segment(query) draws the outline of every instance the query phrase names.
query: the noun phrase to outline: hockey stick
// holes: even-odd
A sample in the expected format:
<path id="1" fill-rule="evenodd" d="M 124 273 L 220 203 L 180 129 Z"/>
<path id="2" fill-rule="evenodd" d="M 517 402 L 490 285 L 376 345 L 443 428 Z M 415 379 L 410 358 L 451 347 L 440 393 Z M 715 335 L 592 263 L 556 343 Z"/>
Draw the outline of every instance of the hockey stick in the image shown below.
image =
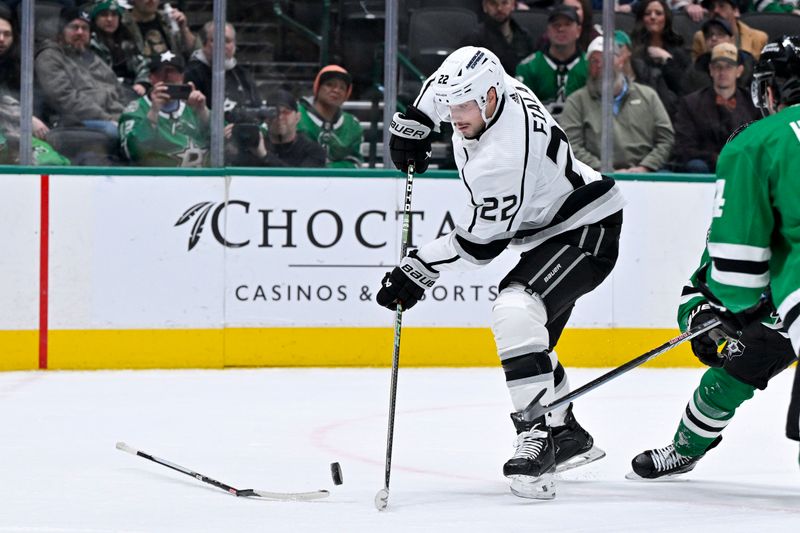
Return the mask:
<path id="1" fill-rule="evenodd" d="M 377 492 L 374 501 L 376 508 L 381 511 L 386 509 L 388 505 L 394 426 L 396 403 L 397 384 L 399 365 L 401 331 L 402 321 L 402 306 L 398 303 L 395 316 L 393 355 L 390 390 L 389 416 L 388 423 L 385 468 L 385 474 L 384 487 Z M 403 211 L 403 218 L 401 240 L 401 260 L 405 257 L 410 239 L 409 232 L 412 191 L 415 168 L 414 164 L 410 162 L 408 166 L 407 173 Z"/>
<path id="2" fill-rule="evenodd" d="M 682 343 L 695 337 L 719 325 L 719 319 L 713 318 L 687 330 L 680 335 L 608 372 L 548 405 L 542 405 L 539 401 L 546 391 L 542 390 L 528 405 L 522 412 L 525 420 L 530 422 L 555 409 L 563 406 L 605 383 L 633 369 Z"/>
<path id="3" fill-rule="evenodd" d="M 273 500 L 294 501 L 307 501 L 328 497 L 330 492 L 326 490 L 321 490 L 309 492 L 291 493 L 271 492 L 253 489 L 237 489 L 231 486 L 213 479 L 184 467 L 141 451 L 130 446 L 123 442 L 116 442 L 116 448 L 120 450 L 149 460 L 195 478 L 203 482 L 207 483 L 223 490 L 238 497 L 256 497 Z"/>

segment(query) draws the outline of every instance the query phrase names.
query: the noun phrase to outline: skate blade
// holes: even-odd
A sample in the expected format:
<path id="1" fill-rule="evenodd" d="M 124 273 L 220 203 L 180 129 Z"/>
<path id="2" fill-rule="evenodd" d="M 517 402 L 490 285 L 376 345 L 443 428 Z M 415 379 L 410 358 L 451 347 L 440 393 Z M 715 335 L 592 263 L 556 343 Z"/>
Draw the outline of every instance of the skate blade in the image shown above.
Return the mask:
<path id="1" fill-rule="evenodd" d="M 539 477 L 520 475 L 507 476 L 511 479 L 510 491 L 516 496 L 527 499 L 550 500 L 554 499 L 556 495 L 555 488 L 555 482 L 553 478 L 553 473 L 549 472 Z"/>
<path id="2" fill-rule="evenodd" d="M 680 477 L 686 472 L 665 475 L 655 478 L 646 478 L 639 475 L 633 471 L 628 472 L 625 476 L 626 479 L 635 481 L 654 482 L 667 481 L 675 479 Z"/>
<path id="3" fill-rule="evenodd" d="M 564 462 L 557 464 L 555 472 L 560 473 L 575 468 L 580 467 L 603 458 L 606 454 L 603 450 L 596 446 L 594 446 L 586 452 L 574 456 Z"/>

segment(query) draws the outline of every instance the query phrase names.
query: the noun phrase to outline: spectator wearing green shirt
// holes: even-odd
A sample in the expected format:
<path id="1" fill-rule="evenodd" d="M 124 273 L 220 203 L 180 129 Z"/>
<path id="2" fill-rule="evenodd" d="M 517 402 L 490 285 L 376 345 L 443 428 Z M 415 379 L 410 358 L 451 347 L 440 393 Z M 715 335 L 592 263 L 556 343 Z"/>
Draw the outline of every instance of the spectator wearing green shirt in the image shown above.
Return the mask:
<path id="1" fill-rule="evenodd" d="M 200 167 L 208 165 L 209 149 L 209 113 L 204 95 L 190 82 L 191 92 L 186 96 L 171 95 L 167 85 L 181 85 L 184 81 L 184 62 L 181 56 L 167 50 L 152 57 L 150 61 L 150 80 L 152 87 L 149 93 L 130 103 L 119 119 L 119 133 L 122 151 L 129 161 L 138 166 Z"/>
<path id="2" fill-rule="evenodd" d="M 588 69 L 585 55 L 579 49 L 577 43 L 581 33 L 577 11 L 573 7 L 561 4 L 550 10 L 546 32 L 548 46 L 525 59 L 516 67 L 516 77 L 533 91 L 554 117 L 560 114 L 567 96 L 586 84 Z"/>
<path id="3" fill-rule="evenodd" d="M 355 116 L 342 110 L 343 103 L 349 98 L 352 88 L 352 78 L 345 69 L 337 65 L 329 65 L 322 68 L 317 75 L 313 87 L 313 98 L 300 100 L 300 120 L 297 129 L 311 139 L 317 141 L 326 151 L 326 166 L 332 168 L 356 168 L 362 164 L 361 147 L 363 140 L 363 130 Z"/>

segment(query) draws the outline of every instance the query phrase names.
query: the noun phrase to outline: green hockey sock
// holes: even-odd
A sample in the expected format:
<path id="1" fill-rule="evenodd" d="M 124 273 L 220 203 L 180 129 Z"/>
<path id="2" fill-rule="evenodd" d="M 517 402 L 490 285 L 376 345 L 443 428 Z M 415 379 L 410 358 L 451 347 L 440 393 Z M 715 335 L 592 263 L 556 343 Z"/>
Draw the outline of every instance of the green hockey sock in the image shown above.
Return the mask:
<path id="1" fill-rule="evenodd" d="M 755 388 L 736 379 L 722 368 L 711 368 L 704 373 L 698 386 L 687 405 L 674 438 L 674 446 L 677 452 L 684 456 L 701 456 L 727 425 L 740 405 L 754 395 Z"/>

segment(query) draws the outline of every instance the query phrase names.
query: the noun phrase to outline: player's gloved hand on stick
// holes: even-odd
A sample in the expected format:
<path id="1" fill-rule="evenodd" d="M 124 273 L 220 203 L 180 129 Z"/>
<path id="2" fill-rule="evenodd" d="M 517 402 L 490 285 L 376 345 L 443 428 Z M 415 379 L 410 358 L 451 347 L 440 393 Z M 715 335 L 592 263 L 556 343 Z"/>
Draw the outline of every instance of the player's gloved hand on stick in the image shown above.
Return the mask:
<path id="1" fill-rule="evenodd" d="M 428 265 L 417 256 L 417 251 L 413 250 L 402 260 L 400 264 L 391 271 L 386 273 L 381 283 L 381 288 L 375 297 L 378 304 L 391 310 L 396 310 L 398 302 L 402 305 L 402 310 L 407 310 L 414 306 L 423 295 L 426 289 L 432 287 L 440 274 Z"/>
<path id="2" fill-rule="evenodd" d="M 697 272 L 697 287 L 708 301 L 709 309 L 721 322 L 721 327 L 729 337 L 739 338 L 744 330 L 750 326 L 757 327 L 757 324 L 776 312 L 769 287 L 762 293 L 759 299 L 754 305 L 738 312 L 733 312 L 725 307 L 721 301 L 714 295 L 707 283 L 707 278 L 710 268 L 705 266 Z"/>
<path id="3" fill-rule="evenodd" d="M 719 352 L 719 347 L 722 342 L 730 339 L 733 332 L 726 332 L 724 327 L 721 325 L 705 332 L 691 339 L 691 347 L 693 352 L 698 359 L 705 364 L 711 367 L 722 367 L 725 361 L 724 357 Z M 690 314 L 687 321 L 689 329 L 691 328 L 718 317 L 706 302 L 696 307 Z"/>
<path id="4" fill-rule="evenodd" d="M 431 151 L 430 133 L 434 126 L 433 120 L 410 104 L 405 113 L 395 113 L 390 126 L 391 136 L 389 142 L 391 158 L 395 166 L 402 171 L 408 172 L 408 162 L 413 162 L 416 173 L 423 173 L 428 167 Z"/>

